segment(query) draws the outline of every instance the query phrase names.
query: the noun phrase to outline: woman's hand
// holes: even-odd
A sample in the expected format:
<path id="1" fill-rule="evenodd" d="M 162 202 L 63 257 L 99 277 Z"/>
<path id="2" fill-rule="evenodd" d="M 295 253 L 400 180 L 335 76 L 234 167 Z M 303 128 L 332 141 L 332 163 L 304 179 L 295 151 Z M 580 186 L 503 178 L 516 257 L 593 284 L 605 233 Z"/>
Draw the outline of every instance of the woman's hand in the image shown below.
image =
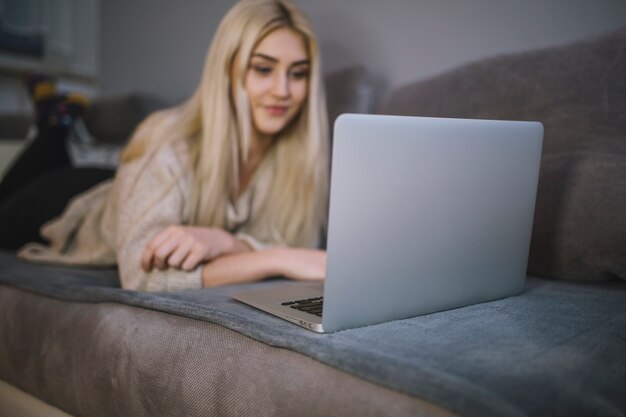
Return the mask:
<path id="1" fill-rule="evenodd" d="M 325 278 L 326 272 L 326 252 L 321 250 L 298 248 L 286 248 L 282 249 L 275 249 L 277 253 L 275 258 L 281 275 L 297 280 L 321 280 Z"/>
<path id="2" fill-rule="evenodd" d="M 190 271 L 196 268 L 199 264 L 204 263 L 225 254 L 245 251 L 250 249 L 247 245 L 240 241 L 236 237 L 222 229 L 190 226 L 174 225 L 166 228 L 155 237 L 148 242 L 142 255 L 141 266 L 145 272 L 149 272 L 155 267 L 161 270 L 169 268 L 176 268 Z"/>

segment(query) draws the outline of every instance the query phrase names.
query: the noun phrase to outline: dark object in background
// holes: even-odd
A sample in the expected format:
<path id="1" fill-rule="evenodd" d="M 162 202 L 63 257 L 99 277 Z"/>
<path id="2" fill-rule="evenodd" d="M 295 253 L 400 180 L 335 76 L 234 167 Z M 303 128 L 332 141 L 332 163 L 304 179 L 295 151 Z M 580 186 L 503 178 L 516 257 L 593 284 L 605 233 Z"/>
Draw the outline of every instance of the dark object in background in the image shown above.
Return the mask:
<path id="1" fill-rule="evenodd" d="M 73 167 L 67 150 L 67 138 L 72 126 L 82 115 L 87 105 L 87 100 L 77 93 L 57 93 L 54 78 L 44 74 L 25 74 L 24 79 L 25 86 L 33 102 L 37 135 L 12 164 L 0 183 L 0 247 L 15 250 L 32 241 L 43 242 L 39 234 L 40 226 L 55 217 L 60 215 L 71 198 L 85 191 L 100 182 L 113 176 L 115 170 L 95 168 L 82 168 L 78 169 Z"/>
<path id="2" fill-rule="evenodd" d="M 60 168 L 69 166 L 70 162 L 68 154 L 66 150 L 65 143 L 69 128 L 61 126 L 49 126 L 39 131 L 37 138 L 25 149 L 13 163 L 0 183 L 0 204 L 4 203 L 14 193 L 31 181 L 47 172 Z"/>
<path id="3" fill-rule="evenodd" d="M 28 35 L 14 33 L 5 28 L 0 25 L 0 52 L 6 52 L 17 55 L 38 58 L 43 58 L 44 54 L 44 39 L 42 34 L 26 34 Z"/>
<path id="4" fill-rule="evenodd" d="M 60 215 L 73 197 L 85 191 L 99 183 L 114 176 L 115 170 L 95 168 L 75 168 L 70 165 L 45 173 L 22 186 L 7 199 L 0 203 L 0 247 L 11 250 L 16 250 L 29 242 L 45 242 L 39 234 L 40 227 L 48 221 Z"/>

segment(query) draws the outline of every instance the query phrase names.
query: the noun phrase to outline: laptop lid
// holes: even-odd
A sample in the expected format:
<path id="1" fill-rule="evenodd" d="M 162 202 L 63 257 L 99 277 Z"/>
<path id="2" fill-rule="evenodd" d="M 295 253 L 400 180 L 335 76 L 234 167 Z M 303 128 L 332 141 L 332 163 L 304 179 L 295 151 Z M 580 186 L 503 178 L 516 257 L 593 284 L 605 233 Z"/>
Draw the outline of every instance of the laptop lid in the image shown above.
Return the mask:
<path id="1" fill-rule="evenodd" d="M 335 120 L 329 217 L 327 273 L 324 288 L 323 329 L 328 332 L 409 317 L 495 299 L 519 293 L 524 285 L 530 242 L 543 136 L 543 125 L 537 122 L 477 120 L 346 114 Z"/>

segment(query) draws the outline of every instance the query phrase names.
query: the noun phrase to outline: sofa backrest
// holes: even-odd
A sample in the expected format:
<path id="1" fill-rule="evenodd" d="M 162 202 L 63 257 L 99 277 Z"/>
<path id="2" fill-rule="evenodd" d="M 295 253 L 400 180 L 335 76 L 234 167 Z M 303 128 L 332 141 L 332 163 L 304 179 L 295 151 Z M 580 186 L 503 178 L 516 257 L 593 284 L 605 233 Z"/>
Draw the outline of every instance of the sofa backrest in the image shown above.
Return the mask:
<path id="1" fill-rule="evenodd" d="M 424 116 L 524 120 L 539 120 L 545 125 L 545 138 L 528 273 L 541 276 L 577 280 L 601 280 L 618 277 L 626 280 L 626 27 L 615 31 L 563 46 L 496 57 L 469 64 L 434 78 L 404 86 L 391 93 L 376 111 L 382 114 L 415 115 Z"/>
<path id="2" fill-rule="evenodd" d="M 131 93 L 100 98 L 93 101 L 87 108 L 84 115 L 85 124 L 90 133 L 95 137 L 100 144 L 113 144 L 120 145 L 125 144 L 137 125 L 149 114 L 154 111 L 165 108 L 172 104 L 159 97 L 143 93 Z"/>

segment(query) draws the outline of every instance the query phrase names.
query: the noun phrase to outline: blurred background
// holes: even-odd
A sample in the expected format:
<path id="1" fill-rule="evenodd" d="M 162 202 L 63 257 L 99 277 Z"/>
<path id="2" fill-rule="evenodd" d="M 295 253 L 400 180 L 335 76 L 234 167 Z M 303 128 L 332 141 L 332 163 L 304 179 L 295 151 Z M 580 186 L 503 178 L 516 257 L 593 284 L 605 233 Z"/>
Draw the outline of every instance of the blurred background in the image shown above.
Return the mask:
<path id="1" fill-rule="evenodd" d="M 0 115 L 31 112 L 32 105 L 20 76 L 26 71 L 42 72 L 56 76 L 59 90 L 80 92 L 91 99 L 134 92 L 144 92 L 160 96 L 172 103 L 179 102 L 190 95 L 198 83 L 209 42 L 221 18 L 233 4 L 233 0 L 21 0 L 0 0 Z M 626 25 L 626 0 L 349 0 L 296 0 L 314 22 L 321 43 L 324 70 L 330 71 L 354 64 L 363 64 L 379 82 L 382 91 L 388 91 L 412 81 L 423 79 L 480 58 L 561 44 Z"/>
<path id="2" fill-rule="evenodd" d="M 173 100 L 181 100 L 190 94 L 197 85 L 208 45 L 219 21 L 235 1 L 230 0 L 22 0 L 0 0 L 0 112 L 28 109 L 29 101 L 20 83 L 19 73 L 25 70 L 38 70 L 58 75 L 66 87 L 83 90 L 91 95 L 106 95 L 145 90 Z M 626 25 L 626 1 L 622 0 L 355 0 L 297 0 L 298 4 L 308 13 L 317 30 L 322 48 L 324 68 L 330 70 L 355 63 L 364 64 L 388 89 L 450 69 L 460 64 L 487 56 L 554 45 Z M 23 46 L 30 41 L 32 47 L 21 52 L 7 48 L 8 35 L 20 35 Z M 35 47 L 37 37 L 43 41 L 40 48 Z"/>

